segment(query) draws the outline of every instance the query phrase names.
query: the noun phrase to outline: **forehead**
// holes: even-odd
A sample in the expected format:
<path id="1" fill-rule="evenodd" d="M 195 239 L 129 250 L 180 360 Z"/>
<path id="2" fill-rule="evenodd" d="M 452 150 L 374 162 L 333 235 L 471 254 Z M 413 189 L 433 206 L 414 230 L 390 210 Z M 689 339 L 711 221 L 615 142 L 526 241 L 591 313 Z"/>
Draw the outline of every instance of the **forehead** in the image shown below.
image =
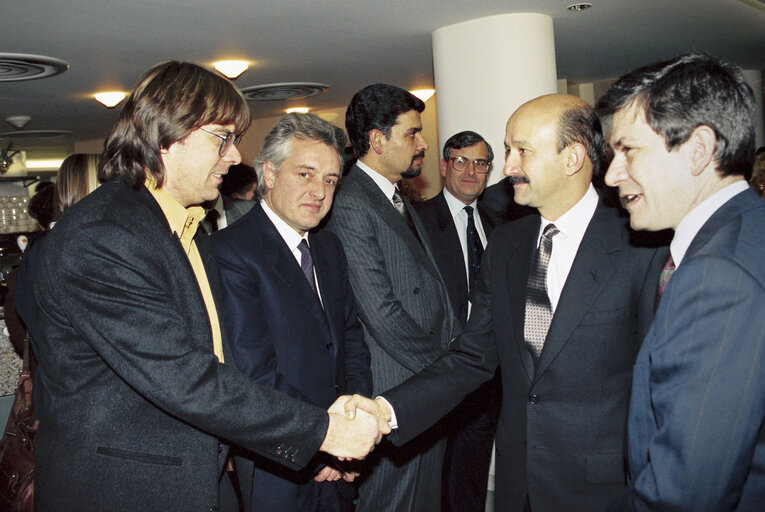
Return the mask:
<path id="1" fill-rule="evenodd" d="M 449 157 L 460 156 L 469 156 L 479 158 L 486 158 L 488 154 L 487 146 L 482 140 L 472 145 L 461 148 L 451 148 L 449 152 Z"/>
<path id="2" fill-rule="evenodd" d="M 395 124 L 393 125 L 393 129 L 396 129 L 406 131 L 412 129 L 422 129 L 422 124 L 420 116 L 420 113 L 415 110 L 411 110 L 400 114 L 397 116 Z"/>
<path id="3" fill-rule="evenodd" d="M 323 172 L 326 174 L 335 174 L 339 173 L 340 165 L 340 156 L 335 148 L 321 141 L 313 139 L 303 139 L 293 137 L 289 144 L 287 156 L 283 164 L 288 163 L 303 168 L 308 168 Z"/>
<path id="4" fill-rule="evenodd" d="M 615 112 L 612 117 L 611 125 L 611 133 L 609 139 L 609 143 L 613 146 L 621 145 L 635 138 L 641 138 L 650 135 L 658 136 L 659 134 L 653 130 L 647 122 L 644 108 L 633 101 L 633 102 Z"/>
<path id="5" fill-rule="evenodd" d="M 558 114 L 553 112 L 539 109 L 532 106 L 523 106 L 516 111 L 509 119 L 506 126 L 505 143 L 509 145 L 523 141 L 529 142 L 542 141 L 557 137 L 558 121 Z"/>

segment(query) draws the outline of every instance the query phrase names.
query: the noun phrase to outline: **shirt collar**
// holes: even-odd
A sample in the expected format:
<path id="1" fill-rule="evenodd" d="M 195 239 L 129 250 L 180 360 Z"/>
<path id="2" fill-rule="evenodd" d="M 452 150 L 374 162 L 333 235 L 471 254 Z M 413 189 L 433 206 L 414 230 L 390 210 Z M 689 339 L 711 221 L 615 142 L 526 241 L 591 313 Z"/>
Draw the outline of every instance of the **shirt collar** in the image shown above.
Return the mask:
<path id="1" fill-rule="evenodd" d="M 192 206 L 187 208 L 182 205 L 163 188 L 158 188 L 156 181 L 153 177 L 147 173 L 144 184 L 159 205 L 169 224 L 172 231 L 178 236 L 185 251 L 188 254 L 192 242 L 197 230 L 199 223 L 205 216 L 205 210 L 200 206 Z"/>
<path id="2" fill-rule="evenodd" d="M 466 206 L 472 206 L 475 213 L 477 206 L 477 199 L 474 199 L 473 202 L 468 205 L 466 205 L 452 194 L 444 186 L 443 190 L 443 194 L 450 211 L 452 217 L 456 217 L 461 212 L 463 212 Z"/>
<path id="3" fill-rule="evenodd" d="M 680 264 L 692 241 L 703 226 L 715 212 L 729 200 L 736 195 L 748 188 L 748 183 L 744 180 L 740 180 L 725 187 L 709 197 L 689 212 L 681 221 L 678 225 L 674 236 L 670 245 L 670 251 L 674 262 L 677 267 Z"/>
<path id="4" fill-rule="evenodd" d="M 396 189 L 395 185 L 386 178 L 358 159 L 355 164 L 362 170 L 376 183 L 383 193 L 389 200 L 392 198 L 393 194 Z"/>
<path id="5" fill-rule="evenodd" d="M 577 203 L 554 222 L 555 225 L 563 236 L 568 238 L 581 240 L 597 207 L 599 196 L 591 183 L 586 193 Z M 542 217 L 539 234 L 541 234 L 546 226 L 553 222 Z"/>
<path id="6" fill-rule="evenodd" d="M 269 207 L 264 199 L 260 199 L 260 204 L 265 213 L 291 251 L 294 252 L 302 240 L 304 239 L 308 242 L 307 232 L 302 236 L 291 226 L 288 224 L 281 218 Z"/>

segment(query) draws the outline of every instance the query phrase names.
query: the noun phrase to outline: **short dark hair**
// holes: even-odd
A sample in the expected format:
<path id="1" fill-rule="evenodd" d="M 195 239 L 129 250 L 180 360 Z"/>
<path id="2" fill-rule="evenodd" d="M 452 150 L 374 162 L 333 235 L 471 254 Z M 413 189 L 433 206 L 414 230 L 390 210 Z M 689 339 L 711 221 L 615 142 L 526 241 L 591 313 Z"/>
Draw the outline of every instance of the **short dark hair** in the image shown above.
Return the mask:
<path id="1" fill-rule="evenodd" d="M 234 124 L 239 133 L 245 132 L 250 123 L 250 112 L 242 93 L 227 79 L 198 65 L 185 62 L 169 61 L 155 66 L 142 75 L 133 92 L 126 101 L 106 142 L 99 177 L 102 182 L 119 179 L 138 187 L 143 184 L 147 170 L 155 179 L 159 188 L 164 184 L 165 172 L 160 155 L 160 151 L 185 138 L 194 130 L 206 124 Z"/>
<path id="2" fill-rule="evenodd" d="M 704 125 L 714 130 L 717 139 L 714 157 L 717 163 L 717 170 L 722 177 L 733 175 L 747 176 L 752 170 L 755 144 L 754 111 L 754 98 L 752 90 L 746 82 L 739 67 L 703 53 L 690 53 L 640 68 L 621 77 L 612 85 L 598 103 L 596 108 L 599 115 L 609 116 L 633 103 L 644 110 L 646 122 L 653 130 L 664 138 L 668 152 L 685 143 L 697 127 Z"/>
<path id="3" fill-rule="evenodd" d="M 49 229 L 52 222 L 57 218 L 59 211 L 56 202 L 56 191 L 53 183 L 49 182 L 42 182 L 37 186 L 36 191 L 29 201 L 28 208 L 28 212 L 31 217 L 36 220 L 43 230 Z"/>
<path id="4" fill-rule="evenodd" d="M 282 163 L 289 155 L 290 144 L 294 139 L 313 140 L 323 143 L 335 149 L 338 155 L 339 171 L 342 167 L 344 149 L 347 143 L 347 138 L 342 129 L 333 125 L 314 114 L 308 113 L 291 113 L 282 116 L 276 122 L 270 133 L 266 136 L 260 153 L 255 160 L 255 167 L 257 174 L 258 186 L 257 191 L 260 198 L 265 197 L 267 189 L 263 175 L 263 163 L 267 161 L 274 162 L 277 174 Z"/>
<path id="5" fill-rule="evenodd" d="M 606 160 L 605 141 L 602 131 L 601 123 L 593 108 L 585 103 L 583 103 L 569 108 L 562 112 L 558 125 L 557 136 L 557 145 L 556 149 L 559 153 L 572 143 L 580 143 L 585 147 L 589 159 L 592 165 L 592 174 L 597 177 L 601 171 L 606 168 Z"/>
<path id="6" fill-rule="evenodd" d="M 493 151 L 489 143 L 479 134 L 473 131 L 463 131 L 453 135 L 445 142 L 443 150 L 443 159 L 448 160 L 450 153 L 452 149 L 459 149 L 471 146 L 480 142 L 485 142 L 487 149 L 487 157 L 490 162 L 493 161 L 494 156 Z"/>
<path id="7" fill-rule="evenodd" d="M 363 157 L 369 150 L 369 140 L 368 135 L 371 130 L 378 129 L 390 139 L 391 130 L 399 115 L 414 110 L 421 114 L 425 108 L 424 102 L 404 89 L 384 83 L 377 83 L 363 88 L 354 95 L 346 111 L 346 129 L 357 158 Z"/>
<path id="8" fill-rule="evenodd" d="M 257 175 L 254 167 L 243 163 L 229 167 L 227 174 L 223 175 L 220 190 L 222 195 L 231 197 L 235 193 L 243 195 L 252 184 L 257 182 Z"/>

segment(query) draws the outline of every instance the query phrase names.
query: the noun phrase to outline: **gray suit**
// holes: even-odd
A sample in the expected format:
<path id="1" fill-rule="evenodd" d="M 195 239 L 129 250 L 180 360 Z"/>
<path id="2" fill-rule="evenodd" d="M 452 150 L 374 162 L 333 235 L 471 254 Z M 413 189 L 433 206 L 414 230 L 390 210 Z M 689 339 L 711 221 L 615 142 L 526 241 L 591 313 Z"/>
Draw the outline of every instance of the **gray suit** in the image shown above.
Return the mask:
<path id="1" fill-rule="evenodd" d="M 340 184 L 327 227 L 339 237 L 347 256 L 350 278 L 371 357 L 374 393 L 378 393 L 402 382 L 428 365 L 446 350 L 453 333 L 453 316 L 444 285 L 427 242 L 426 231 L 408 201 L 404 200 L 424 246 L 419 243 L 406 222 L 372 179 L 355 165 Z M 385 442 L 370 456 L 370 466 L 360 488 L 359 512 L 374 510 L 399 511 L 439 511 L 441 470 L 444 442 L 426 433 L 399 449 Z"/>

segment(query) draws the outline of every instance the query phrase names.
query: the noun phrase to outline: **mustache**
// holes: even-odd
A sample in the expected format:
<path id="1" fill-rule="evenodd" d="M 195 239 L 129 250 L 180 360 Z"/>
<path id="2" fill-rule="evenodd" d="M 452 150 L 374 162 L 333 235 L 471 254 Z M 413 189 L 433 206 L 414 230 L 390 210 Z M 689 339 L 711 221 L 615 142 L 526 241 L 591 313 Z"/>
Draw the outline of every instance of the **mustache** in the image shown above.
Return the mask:
<path id="1" fill-rule="evenodd" d="M 424 158 L 425 154 L 425 152 L 423 151 L 417 154 L 412 157 L 412 161 L 418 158 Z"/>
<path id="2" fill-rule="evenodd" d="M 529 179 L 525 176 L 509 176 L 505 179 L 507 179 L 509 183 L 514 184 L 529 183 Z"/>

